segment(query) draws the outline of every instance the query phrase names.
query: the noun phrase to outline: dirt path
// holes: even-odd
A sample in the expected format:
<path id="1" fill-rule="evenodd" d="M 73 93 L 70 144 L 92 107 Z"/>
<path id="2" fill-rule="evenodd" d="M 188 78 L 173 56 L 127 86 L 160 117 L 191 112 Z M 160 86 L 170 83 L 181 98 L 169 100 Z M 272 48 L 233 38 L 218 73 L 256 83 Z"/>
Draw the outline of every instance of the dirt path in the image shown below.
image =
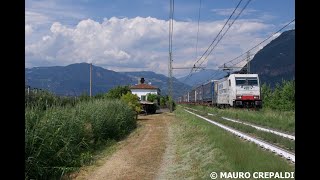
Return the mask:
<path id="1" fill-rule="evenodd" d="M 159 174 L 165 160 L 166 149 L 169 141 L 168 131 L 170 123 L 173 117 L 167 112 L 145 116 L 139 116 L 138 124 L 139 126 L 138 130 L 121 143 L 117 151 L 109 157 L 105 159 L 101 166 L 96 167 L 93 169 L 80 171 L 80 172 L 75 179 L 88 179 L 92 180 L 113 179 L 155 179 L 159 178 Z"/>

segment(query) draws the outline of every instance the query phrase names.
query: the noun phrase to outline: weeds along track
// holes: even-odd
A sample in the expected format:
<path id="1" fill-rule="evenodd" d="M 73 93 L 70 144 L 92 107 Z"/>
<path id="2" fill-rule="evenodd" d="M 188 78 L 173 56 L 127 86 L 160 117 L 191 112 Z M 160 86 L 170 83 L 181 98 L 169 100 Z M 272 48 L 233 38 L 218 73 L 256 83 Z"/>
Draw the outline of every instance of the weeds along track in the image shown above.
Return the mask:
<path id="1" fill-rule="evenodd" d="M 186 109 L 184 109 L 185 111 L 198 117 L 210 123 L 218 126 L 232 133 L 245 140 L 247 140 L 254 143 L 259 145 L 261 148 L 272 151 L 272 152 L 277 154 L 280 156 L 285 158 L 293 163 L 295 163 L 295 154 L 293 153 L 276 146 L 272 144 L 261 140 L 234 129 L 222 124 L 209 119 L 190 111 Z"/>
<path id="2" fill-rule="evenodd" d="M 251 124 L 252 123 L 249 123 L 237 120 L 226 117 L 221 116 L 222 119 L 230 121 L 241 124 L 245 125 L 250 126 L 256 129 L 267 132 L 281 136 L 292 140 L 295 140 L 295 136 L 272 129 L 267 128 Z M 184 107 L 187 109 L 198 112 L 202 112 L 201 111 L 187 107 Z M 215 116 L 217 115 L 210 113 L 206 113 L 210 116 Z M 204 113 L 203 111 L 202 113 Z"/>
<path id="3" fill-rule="evenodd" d="M 284 133 L 277 131 L 262 127 L 256 126 L 257 125 L 252 125 L 252 124 L 239 121 L 229 118 L 225 117 L 220 117 L 223 119 L 234 122 L 242 124 L 253 127 L 259 130 L 275 134 L 289 139 L 294 140 L 295 140 L 295 136 Z M 209 112 L 208 115 L 211 115 Z"/>

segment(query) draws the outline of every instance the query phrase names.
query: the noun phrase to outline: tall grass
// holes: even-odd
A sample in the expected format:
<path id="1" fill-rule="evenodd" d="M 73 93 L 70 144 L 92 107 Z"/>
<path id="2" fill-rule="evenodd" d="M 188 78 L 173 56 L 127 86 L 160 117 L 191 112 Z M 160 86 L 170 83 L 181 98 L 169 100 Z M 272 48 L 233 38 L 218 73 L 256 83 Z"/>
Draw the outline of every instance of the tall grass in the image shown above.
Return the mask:
<path id="1" fill-rule="evenodd" d="M 262 109 L 258 111 L 243 109 L 236 109 L 232 108 L 226 109 L 221 109 L 213 107 L 199 106 L 186 105 L 186 106 L 209 113 L 213 113 L 218 115 L 219 116 L 224 116 L 249 122 L 255 124 L 275 129 L 293 134 L 294 134 L 295 130 L 295 111 L 285 111 L 273 110 L 265 108 Z"/>
<path id="2" fill-rule="evenodd" d="M 73 107 L 69 106 L 63 107 L 57 106 L 49 107 L 44 111 L 36 106 L 27 107 L 25 111 L 25 119 L 26 123 L 25 130 L 25 175 L 26 179 L 55 179 L 60 177 L 66 173 L 74 170 L 85 164 L 90 163 L 92 154 L 95 150 L 103 145 L 107 145 L 126 136 L 131 131 L 136 127 L 136 121 L 133 112 L 126 104 L 119 100 L 94 100 L 96 101 L 80 102 Z"/>
<path id="3" fill-rule="evenodd" d="M 40 91 L 36 93 L 35 92 L 31 92 L 29 93 L 25 92 L 25 107 L 28 108 L 38 108 L 42 110 L 46 110 L 48 108 L 56 106 L 75 106 L 76 103 L 82 101 L 81 97 L 67 97 L 57 96 L 52 93 L 48 91 Z"/>

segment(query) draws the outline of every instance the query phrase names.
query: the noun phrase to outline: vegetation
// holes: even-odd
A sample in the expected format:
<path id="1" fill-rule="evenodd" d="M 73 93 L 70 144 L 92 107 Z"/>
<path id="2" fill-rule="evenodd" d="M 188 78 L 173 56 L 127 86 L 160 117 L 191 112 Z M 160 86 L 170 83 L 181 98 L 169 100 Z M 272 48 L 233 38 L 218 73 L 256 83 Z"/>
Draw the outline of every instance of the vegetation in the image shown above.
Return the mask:
<path id="1" fill-rule="evenodd" d="M 277 83 L 273 91 L 269 86 L 265 84 L 264 83 L 261 87 L 261 91 L 263 102 L 263 106 L 264 108 L 268 108 L 276 110 L 287 111 L 294 111 L 295 109 L 295 81 L 287 81 L 283 80 L 281 84 Z"/>
<path id="2" fill-rule="evenodd" d="M 174 100 L 170 97 L 169 96 L 167 103 L 167 107 L 172 111 L 174 111 L 176 108 L 176 104 Z"/>
<path id="3" fill-rule="evenodd" d="M 223 116 L 232 118 L 237 119 L 259 125 L 269 128 L 278 129 L 276 130 L 284 131 L 289 133 L 294 134 L 295 130 L 295 112 L 293 111 L 283 111 L 275 110 L 264 108 L 262 110 L 256 111 L 244 109 L 233 109 L 235 108 L 223 109 L 215 108 L 203 106 L 185 105 L 185 106 L 193 108 L 197 110 L 200 110 L 207 113 L 212 113 L 217 115 L 218 116 Z"/>
<path id="4" fill-rule="evenodd" d="M 160 97 L 160 107 L 162 108 L 166 107 L 166 101 L 165 97 L 161 96 L 163 97 Z"/>
<path id="5" fill-rule="evenodd" d="M 75 170 L 83 165 L 90 163 L 93 155 L 95 151 L 102 147 L 110 146 L 130 133 L 137 125 L 134 112 L 128 104 L 120 100 L 114 99 L 107 99 L 91 98 L 84 94 L 82 97 L 74 98 L 64 98 L 55 96 L 47 92 L 32 94 L 26 94 L 25 101 L 25 168 L 25 179 L 58 179 L 66 173 Z"/>
<path id="6" fill-rule="evenodd" d="M 122 95 L 124 95 L 131 91 L 129 87 L 130 86 L 118 86 L 114 88 L 113 88 L 108 91 L 108 93 L 106 93 L 105 97 L 109 99 L 120 99 Z"/>
<path id="7" fill-rule="evenodd" d="M 68 97 L 56 96 L 52 93 L 48 91 L 40 90 L 42 91 L 35 91 L 25 92 L 25 107 L 32 108 L 38 108 L 42 110 L 46 110 L 48 108 L 56 106 L 73 106 L 78 102 L 82 100 L 80 98 L 72 97 Z"/>
<path id="8" fill-rule="evenodd" d="M 154 94 L 148 93 L 147 96 L 147 100 L 151 102 L 155 102 L 158 103 L 160 98 L 161 97 L 156 94 Z"/>
<path id="9" fill-rule="evenodd" d="M 172 141 L 175 151 L 175 157 L 172 158 L 172 161 L 165 170 L 166 179 L 210 179 L 210 172 L 251 172 L 251 174 L 254 172 L 292 172 L 296 169 L 293 164 L 288 163 L 288 161 L 267 151 L 263 150 L 258 146 L 250 142 L 244 141 L 222 129 L 198 118 L 184 111 L 178 106 L 176 111 L 173 112 L 179 119 L 173 122 L 173 127 L 169 132 L 173 133 L 171 137 L 174 137 Z"/>
<path id="10" fill-rule="evenodd" d="M 295 151 L 295 141 L 289 139 L 278 135 L 263 131 L 257 129 L 253 127 L 247 125 L 234 122 L 228 121 L 216 116 L 213 118 L 212 116 L 208 116 L 207 113 L 200 111 L 195 112 L 200 115 L 207 118 L 212 119 L 217 122 L 228 126 L 238 130 L 245 133 L 249 134 L 255 137 L 259 138 L 263 140 L 277 145 L 283 148 L 293 152 Z"/>
<path id="11" fill-rule="evenodd" d="M 132 92 L 127 92 L 127 93 L 121 96 L 121 100 L 128 104 L 128 105 L 131 109 L 131 110 L 135 112 L 136 116 L 136 120 L 138 118 L 138 114 L 141 112 L 142 108 L 140 103 L 139 102 L 139 97 L 137 95 L 130 93 Z"/>

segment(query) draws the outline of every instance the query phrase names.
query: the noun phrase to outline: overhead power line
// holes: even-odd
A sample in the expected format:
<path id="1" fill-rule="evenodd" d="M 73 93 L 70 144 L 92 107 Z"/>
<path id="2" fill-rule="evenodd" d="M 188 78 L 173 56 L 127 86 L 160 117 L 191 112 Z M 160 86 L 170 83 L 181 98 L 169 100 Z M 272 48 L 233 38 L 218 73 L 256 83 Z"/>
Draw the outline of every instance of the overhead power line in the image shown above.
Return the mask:
<path id="1" fill-rule="evenodd" d="M 209 46 L 199 59 L 194 63 L 194 68 L 191 68 L 191 69 L 187 77 L 186 79 L 185 77 L 185 82 L 190 76 L 191 78 L 192 73 L 194 69 L 197 70 L 196 64 L 204 57 L 205 57 L 202 62 L 198 65 L 200 68 L 203 63 L 208 57 L 212 52 L 213 50 L 218 44 L 227 32 L 238 18 L 240 15 L 250 2 L 252 0 L 248 0 L 244 7 L 241 10 L 237 15 L 234 20 L 230 23 L 227 29 L 222 35 L 218 40 L 218 38 L 235 13 L 242 2 L 244 0 L 240 0 L 236 7 L 233 11 L 231 15 L 230 15 L 228 19 L 217 35 Z M 217 40 L 217 42 L 213 47 L 213 45 Z"/>
<path id="2" fill-rule="evenodd" d="M 212 52 L 213 50 L 218 44 L 221 40 L 231 27 L 238 18 L 242 13 L 247 6 L 251 1 L 252 0 L 248 0 L 244 7 L 243 7 L 236 17 L 231 23 L 228 27 L 227 29 L 220 38 L 210 51 L 206 56 L 202 62 L 201 62 L 199 66 L 201 66 L 204 61 L 205 63 L 205 61 Z M 240 2 L 241 4 L 241 1 Z"/>
<path id="3" fill-rule="evenodd" d="M 228 61 L 225 63 L 224 64 L 232 63 L 234 61 L 238 59 L 244 55 L 245 55 L 249 52 L 261 45 L 261 44 L 265 42 L 269 39 L 273 37 L 273 36 L 281 31 L 291 24 L 291 23 L 295 21 L 295 19 L 292 20 L 277 31 L 273 33 L 265 39 L 245 52 L 235 58 L 231 59 L 233 60 Z M 234 63 L 231 65 L 237 64 L 244 60 L 246 59 L 244 59 L 236 63 Z"/>
<path id="4" fill-rule="evenodd" d="M 231 66 L 225 66 L 225 64 L 229 63 L 236 60 L 237 59 L 244 55 L 246 55 L 255 48 L 259 46 L 260 45 L 265 42 L 276 34 L 280 32 L 287 27 L 296 20 L 294 19 L 288 23 L 286 24 L 278 30 L 270 35 L 265 39 L 245 52 L 235 58 L 234 58 L 226 63 L 223 64 L 218 67 L 222 68 L 224 67 L 229 68 L 233 68 L 240 63 L 244 61 L 247 61 L 247 57 L 245 57 L 239 61 L 230 65 Z M 207 82 L 213 78 L 217 75 L 218 71 L 217 71 L 213 73 L 212 72 L 211 77 L 201 82 L 200 84 Z M 254 57 L 254 56 L 258 51 L 255 53 L 250 54 L 250 57 Z"/>
<path id="5" fill-rule="evenodd" d="M 268 36 L 268 37 L 259 43 L 248 50 L 242 54 L 231 60 L 226 63 L 223 64 L 219 66 L 219 67 L 223 68 L 221 67 L 233 68 L 229 66 L 225 66 L 225 64 L 229 63 L 236 60 L 237 59 L 244 55 L 246 55 L 255 48 L 257 47 L 268 40 L 269 39 L 271 38 L 276 34 L 280 32 L 287 27 L 296 20 L 294 19 L 292 20 L 288 23 L 286 24 L 277 31 Z M 214 77 L 216 76 L 218 71 L 214 72 L 210 77 L 211 78 L 209 78 L 199 84 L 202 84 L 210 80 Z M 247 57 L 244 57 L 244 58 L 237 62 L 232 64 L 231 66 L 236 67 L 234 66 L 244 61 L 247 61 Z M 258 50 L 256 53 L 250 54 L 250 57 L 255 57 L 253 56 L 258 52 L 259 52 Z"/>

